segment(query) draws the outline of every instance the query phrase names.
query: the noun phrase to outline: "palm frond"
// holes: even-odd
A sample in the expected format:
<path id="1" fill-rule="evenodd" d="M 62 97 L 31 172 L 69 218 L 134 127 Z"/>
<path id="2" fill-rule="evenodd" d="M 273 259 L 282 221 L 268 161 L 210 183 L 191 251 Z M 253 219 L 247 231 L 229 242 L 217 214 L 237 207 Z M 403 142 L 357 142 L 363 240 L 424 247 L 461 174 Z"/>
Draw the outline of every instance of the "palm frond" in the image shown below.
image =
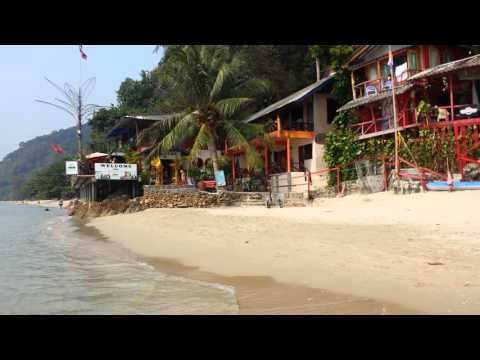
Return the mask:
<path id="1" fill-rule="evenodd" d="M 199 150 L 208 145 L 210 138 L 208 134 L 207 128 L 206 124 L 203 124 L 200 128 L 197 134 L 193 145 L 191 149 L 189 157 L 189 161 L 193 161 L 197 158 Z"/>
<path id="2" fill-rule="evenodd" d="M 139 145 L 149 145 L 153 142 L 157 142 L 160 138 L 161 139 L 168 134 L 185 115 L 185 113 L 176 113 L 165 116 L 162 120 L 156 122 L 150 127 L 139 133 L 138 140 Z"/>
<path id="3" fill-rule="evenodd" d="M 193 113 L 189 113 L 180 119 L 175 125 L 162 139 L 158 141 L 154 148 L 151 152 L 148 157 L 149 158 L 155 154 L 162 153 L 167 153 L 171 151 L 175 148 L 183 144 L 184 141 L 194 134 L 195 130 L 198 130 L 197 124 L 195 122 L 195 117 Z"/>
<path id="4" fill-rule="evenodd" d="M 224 117 L 229 118 L 233 117 L 236 113 L 244 108 L 253 101 L 251 98 L 227 98 L 229 99 L 224 99 L 217 102 L 216 106 L 220 112 Z"/>
<path id="5" fill-rule="evenodd" d="M 240 146 L 245 152 L 246 165 L 248 169 L 257 168 L 261 167 L 262 161 L 261 155 L 257 151 L 254 146 L 251 145 L 247 139 L 238 128 L 231 123 L 226 123 L 225 130 L 226 128 L 226 136 L 227 142 L 230 147 L 236 146 Z"/>
<path id="6" fill-rule="evenodd" d="M 219 70 L 212 88 L 210 92 L 210 100 L 213 101 L 218 95 L 221 91 L 223 87 L 224 83 L 226 77 L 228 77 L 228 71 L 229 71 L 228 67 L 225 63 Z"/>

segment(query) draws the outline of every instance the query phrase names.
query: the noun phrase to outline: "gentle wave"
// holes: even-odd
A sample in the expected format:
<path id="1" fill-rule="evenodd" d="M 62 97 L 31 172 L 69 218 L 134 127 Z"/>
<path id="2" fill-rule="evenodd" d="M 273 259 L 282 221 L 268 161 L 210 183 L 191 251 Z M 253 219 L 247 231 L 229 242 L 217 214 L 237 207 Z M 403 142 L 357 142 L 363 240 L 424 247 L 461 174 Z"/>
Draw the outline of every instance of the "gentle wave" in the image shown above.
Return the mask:
<path id="1" fill-rule="evenodd" d="M 83 234 L 62 211 L 56 209 L 46 212 L 41 208 L 35 207 L 0 204 L 0 225 L 3 230 L 0 239 L 0 314 L 238 314 L 238 306 L 233 287 L 182 278 L 161 273 L 148 263 L 114 243 Z"/>

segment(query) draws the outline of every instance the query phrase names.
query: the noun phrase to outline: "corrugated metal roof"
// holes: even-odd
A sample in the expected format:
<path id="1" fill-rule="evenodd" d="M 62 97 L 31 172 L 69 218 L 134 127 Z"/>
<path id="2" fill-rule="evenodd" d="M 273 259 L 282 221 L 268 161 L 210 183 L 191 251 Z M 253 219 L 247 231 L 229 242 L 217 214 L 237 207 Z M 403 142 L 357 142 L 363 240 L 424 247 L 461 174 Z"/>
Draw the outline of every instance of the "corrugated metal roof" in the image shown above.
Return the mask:
<path id="1" fill-rule="evenodd" d="M 380 93 L 376 95 L 366 96 L 353 100 L 344 105 L 337 110 L 337 112 L 348 110 L 354 108 L 374 102 L 382 100 L 392 96 L 392 90 L 388 90 Z M 396 88 L 396 94 L 401 94 L 407 91 L 413 87 L 413 84 L 408 84 Z"/>
<path id="2" fill-rule="evenodd" d="M 471 67 L 480 66 L 480 54 L 469 57 L 444 64 L 442 64 L 434 67 L 423 71 L 410 77 L 409 80 L 411 81 L 429 77 L 462 69 Z"/>
<path id="3" fill-rule="evenodd" d="M 119 134 L 126 129 L 131 129 L 136 127 L 136 123 L 143 128 L 146 124 L 148 127 L 150 122 L 151 123 L 163 120 L 171 116 L 171 114 L 166 115 L 164 114 L 154 114 L 152 115 L 129 115 L 125 116 L 113 127 L 109 131 L 106 136 L 108 138 L 113 137 Z"/>
<path id="4" fill-rule="evenodd" d="M 258 119 L 271 113 L 292 103 L 300 100 L 314 92 L 322 90 L 326 86 L 330 84 L 333 80 L 335 74 L 333 74 L 312 84 L 300 90 L 277 102 L 267 107 L 245 119 L 245 122 L 250 122 Z"/>

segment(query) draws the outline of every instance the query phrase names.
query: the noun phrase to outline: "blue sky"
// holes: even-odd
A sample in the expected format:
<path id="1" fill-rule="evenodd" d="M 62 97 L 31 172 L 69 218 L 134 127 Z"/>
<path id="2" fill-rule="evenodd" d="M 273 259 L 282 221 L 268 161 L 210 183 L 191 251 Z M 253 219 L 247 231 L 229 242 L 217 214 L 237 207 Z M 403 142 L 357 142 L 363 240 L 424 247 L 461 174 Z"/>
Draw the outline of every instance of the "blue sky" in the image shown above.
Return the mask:
<path id="1" fill-rule="evenodd" d="M 0 50 L 0 132 L 1 136 L 0 147 L 0 159 L 17 148 L 20 142 L 61 129 L 75 125 L 73 119 L 61 111 L 47 105 L 35 102 L 35 98 L 53 102 L 55 97 L 61 97 L 60 93 L 45 81 L 45 77 L 62 86 L 66 82 L 77 86 L 80 78 L 80 62 L 83 80 L 96 76 L 96 85 L 87 102 L 104 105 L 116 104 L 116 91 L 123 80 L 128 77 L 139 80 L 141 70 L 151 70 L 158 64 L 162 54 L 153 52 L 155 45 L 130 45 L 126 46 L 100 45 L 84 45 L 84 50 L 88 56 L 88 60 L 80 60 L 78 45 L 10 46 L 1 45 Z"/>

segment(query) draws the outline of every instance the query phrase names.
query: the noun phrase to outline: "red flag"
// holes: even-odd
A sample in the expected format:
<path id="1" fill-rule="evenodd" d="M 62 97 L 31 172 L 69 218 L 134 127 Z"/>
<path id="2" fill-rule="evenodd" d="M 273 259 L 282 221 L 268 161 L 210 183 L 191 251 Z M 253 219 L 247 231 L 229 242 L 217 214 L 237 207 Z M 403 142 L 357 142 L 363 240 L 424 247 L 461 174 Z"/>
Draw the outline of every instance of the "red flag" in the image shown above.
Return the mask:
<path id="1" fill-rule="evenodd" d="M 60 145 L 56 144 L 52 144 L 51 147 L 52 151 L 53 151 L 58 154 L 64 154 L 64 150 L 62 149 Z"/>
<path id="2" fill-rule="evenodd" d="M 79 48 L 81 56 L 82 59 L 87 60 L 87 56 L 86 54 L 83 50 L 83 45 L 79 45 Z"/>

